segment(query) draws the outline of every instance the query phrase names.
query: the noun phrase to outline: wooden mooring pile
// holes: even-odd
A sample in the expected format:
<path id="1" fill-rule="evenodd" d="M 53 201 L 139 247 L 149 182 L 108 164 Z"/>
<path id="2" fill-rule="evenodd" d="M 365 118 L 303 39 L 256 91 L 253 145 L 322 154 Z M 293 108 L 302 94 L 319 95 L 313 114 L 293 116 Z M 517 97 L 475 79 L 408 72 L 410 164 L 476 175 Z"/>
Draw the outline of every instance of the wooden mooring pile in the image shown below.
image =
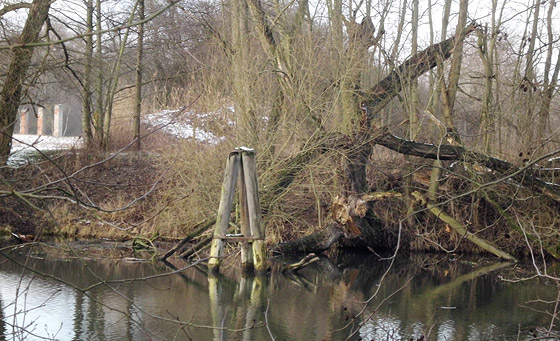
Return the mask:
<path id="1" fill-rule="evenodd" d="M 258 272 L 267 271 L 265 239 L 265 233 L 261 217 L 255 157 L 254 149 L 239 147 L 230 153 L 227 161 L 219 206 L 211 248 L 210 258 L 208 266 L 210 271 L 218 271 L 223 255 L 223 249 L 226 242 L 241 242 L 241 259 L 242 267 L 247 270 L 253 269 Z M 239 202 L 240 234 L 227 234 L 236 186 L 239 188 Z"/>

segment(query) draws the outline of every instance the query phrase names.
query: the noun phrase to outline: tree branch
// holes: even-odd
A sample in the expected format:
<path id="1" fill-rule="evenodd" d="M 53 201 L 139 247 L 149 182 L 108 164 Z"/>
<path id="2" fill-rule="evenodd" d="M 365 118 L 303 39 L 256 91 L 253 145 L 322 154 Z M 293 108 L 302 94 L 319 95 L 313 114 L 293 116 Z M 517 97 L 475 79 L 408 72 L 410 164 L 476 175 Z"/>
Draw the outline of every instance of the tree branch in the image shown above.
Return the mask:
<path id="1" fill-rule="evenodd" d="M 386 127 L 381 129 L 382 132 L 376 140 L 377 143 L 399 153 L 409 155 L 430 159 L 449 160 L 457 160 L 469 163 L 479 163 L 490 169 L 497 171 L 516 181 L 521 184 L 526 185 L 534 189 L 553 200 L 560 203 L 560 186 L 546 182 L 539 178 L 535 171 L 530 168 L 533 164 L 542 160 L 558 154 L 560 151 L 557 150 L 544 156 L 530 164 L 520 168 L 506 161 L 502 160 L 477 152 L 469 150 L 463 147 L 450 145 L 437 145 L 422 143 L 406 140 L 391 134 Z"/>
<path id="2" fill-rule="evenodd" d="M 1 17 L 8 13 L 12 11 L 15 11 L 19 9 L 26 8 L 28 9 L 31 8 L 31 3 L 17 3 L 15 4 L 7 5 L 0 9 L 0 17 Z"/>
<path id="3" fill-rule="evenodd" d="M 364 100 L 361 107 L 367 107 L 369 114 L 373 114 L 377 113 L 387 105 L 402 89 L 403 79 L 414 79 L 418 77 L 436 66 L 438 58 L 447 59 L 453 51 L 455 45 L 456 37 L 454 36 L 437 44 L 432 45 L 403 62 L 399 67 L 363 94 Z M 461 40 L 476 29 L 476 24 L 472 23 L 462 31 Z"/>

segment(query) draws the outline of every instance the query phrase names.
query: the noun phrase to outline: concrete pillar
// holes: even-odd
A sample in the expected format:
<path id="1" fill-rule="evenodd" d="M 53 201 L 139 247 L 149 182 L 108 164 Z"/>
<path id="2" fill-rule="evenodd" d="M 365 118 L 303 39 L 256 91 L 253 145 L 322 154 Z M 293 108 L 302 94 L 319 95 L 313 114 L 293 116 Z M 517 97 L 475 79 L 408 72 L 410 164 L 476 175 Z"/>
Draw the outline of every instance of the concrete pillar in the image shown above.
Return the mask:
<path id="1" fill-rule="evenodd" d="M 19 133 L 22 134 L 28 134 L 28 119 L 27 110 L 25 109 L 21 109 L 20 112 L 20 126 Z"/>
<path id="2" fill-rule="evenodd" d="M 42 107 L 38 107 L 37 116 L 37 135 L 45 135 L 44 128 L 44 108 Z"/>
<path id="3" fill-rule="evenodd" d="M 60 104 L 54 106 L 54 110 L 53 129 L 53 136 L 63 136 L 64 132 L 63 128 L 64 124 L 64 117 L 63 106 Z"/>

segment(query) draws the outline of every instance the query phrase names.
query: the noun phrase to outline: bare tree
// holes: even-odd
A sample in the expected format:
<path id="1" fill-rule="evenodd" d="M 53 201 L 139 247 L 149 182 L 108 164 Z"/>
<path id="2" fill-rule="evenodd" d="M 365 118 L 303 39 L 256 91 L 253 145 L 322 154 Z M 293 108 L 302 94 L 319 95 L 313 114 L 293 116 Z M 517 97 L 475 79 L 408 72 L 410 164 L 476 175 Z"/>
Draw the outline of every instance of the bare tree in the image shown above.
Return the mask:
<path id="1" fill-rule="evenodd" d="M 92 130 L 92 105 L 91 101 L 92 97 L 91 86 L 91 79 L 93 56 L 93 10 L 94 12 L 93 0 L 86 0 L 86 34 L 85 38 L 86 42 L 85 51 L 85 59 L 82 96 L 82 127 L 84 139 L 84 143 L 89 146 L 92 142 L 93 137 Z"/>
<path id="2" fill-rule="evenodd" d="M 22 98 L 22 93 L 29 66 L 33 55 L 34 47 L 27 45 L 38 41 L 40 32 L 47 18 L 51 3 L 51 0 L 34 0 L 31 4 L 25 25 L 20 35 L 17 45 L 12 48 L 11 61 L 0 92 L 0 163 L 6 162 L 11 148 L 12 136 L 14 129 L 14 125 Z"/>
<path id="3" fill-rule="evenodd" d="M 103 128 L 104 126 L 104 101 L 105 101 L 103 92 L 104 76 L 103 59 L 102 48 L 103 44 L 102 39 L 102 28 L 101 24 L 102 20 L 102 15 L 101 0 L 96 0 L 95 4 L 96 24 L 96 49 L 95 54 L 97 66 L 96 88 L 97 98 L 96 109 L 94 113 L 94 125 L 96 138 L 101 145 L 104 138 Z"/>
<path id="4" fill-rule="evenodd" d="M 558 54 L 556 65 L 553 72 L 552 69 L 552 59 L 554 52 L 554 45 L 555 41 L 553 31 L 553 10 L 556 5 L 556 0 L 550 0 L 549 7 L 547 12 L 546 23 L 547 38 L 546 45 L 546 54 L 544 68 L 544 77 L 542 87 L 542 100 L 538 115 L 538 120 L 536 140 L 537 143 L 544 143 L 545 136 L 547 131 L 552 100 L 555 90 L 555 85 L 557 84 L 560 71 L 560 50 L 557 49 L 556 54 Z"/>
<path id="5" fill-rule="evenodd" d="M 135 94 L 135 106 L 133 122 L 133 139 L 137 141 L 136 147 L 139 151 L 141 147 L 140 134 L 140 127 L 142 103 L 142 75 L 143 67 L 142 63 L 144 51 L 143 47 L 144 35 L 144 25 L 143 21 L 145 18 L 145 11 L 144 0 L 139 0 L 138 7 L 138 18 L 140 22 L 138 26 L 137 49 L 136 75 Z"/>

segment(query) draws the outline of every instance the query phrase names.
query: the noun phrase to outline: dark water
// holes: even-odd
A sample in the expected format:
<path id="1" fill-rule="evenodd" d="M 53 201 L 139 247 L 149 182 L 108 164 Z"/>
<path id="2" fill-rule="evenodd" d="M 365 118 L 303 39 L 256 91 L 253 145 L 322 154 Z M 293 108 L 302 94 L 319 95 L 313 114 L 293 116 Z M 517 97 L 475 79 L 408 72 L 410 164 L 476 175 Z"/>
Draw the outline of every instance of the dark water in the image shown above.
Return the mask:
<path id="1" fill-rule="evenodd" d="M 87 258 L 79 257 L 67 247 L 42 247 L 11 250 L 0 256 L 0 338 L 12 339 L 105 340 L 213 340 L 334 340 L 409 340 L 425 336 L 424 340 L 529 340 L 535 336 L 542 337 L 550 327 L 551 319 L 543 310 L 553 311 L 555 305 L 530 302 L 535 300 L 556 301 L 558 289 L 538 280 L 511 283 L 500 280 L 499 275 L 511 278 L 519 274 L 518 268 L 496 263 L 492 260 L 472 262 L 462 258 L 454 259 L 422 255 L 409 256 L 395 262 L 388 272 L 389 263 L 371 255 L 341 255 L 334 261 L 325 258 L 304 269 L 297 275 L 282 274 L 275 264 L 268 276 L 240 276 L 235 264 L 223 268 L 221 276 L 208 276 L 203 267 L 191 267 L 177 274 L 152 278 L 148 277 L 173 271 L 160 263 L 136 262 L 121 259 L 129 256 L 128 251 L 108 248 L 86 250 Z M 188 265 L 176 260 L 176 267 Z M 13 261 L 27 264 L 28 270 Z"/>

